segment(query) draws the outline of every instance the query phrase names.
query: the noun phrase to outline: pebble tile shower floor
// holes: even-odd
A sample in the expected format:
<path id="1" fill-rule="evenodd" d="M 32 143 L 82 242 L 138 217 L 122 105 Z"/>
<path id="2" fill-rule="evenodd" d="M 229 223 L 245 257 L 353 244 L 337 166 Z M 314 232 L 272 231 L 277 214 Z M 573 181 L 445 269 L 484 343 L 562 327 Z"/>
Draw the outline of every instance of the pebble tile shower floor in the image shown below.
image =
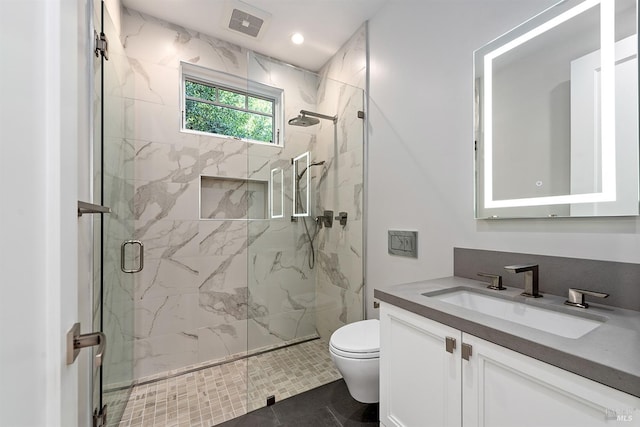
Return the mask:
<path id="1" fill-rule="evenodd" d="M 119 427 L 209 427 L 237 417 L 255 409 L 265 406 L 267 396 L 276 395 L 276 402 L 341 378 L 330 358 L 327 342 L 318 339 L 238 360 L 188 373 L 172 378 L 134 387 L 121 420 Z M 249 386 L 247 391 L 247 370 L 249 377 Z"/>

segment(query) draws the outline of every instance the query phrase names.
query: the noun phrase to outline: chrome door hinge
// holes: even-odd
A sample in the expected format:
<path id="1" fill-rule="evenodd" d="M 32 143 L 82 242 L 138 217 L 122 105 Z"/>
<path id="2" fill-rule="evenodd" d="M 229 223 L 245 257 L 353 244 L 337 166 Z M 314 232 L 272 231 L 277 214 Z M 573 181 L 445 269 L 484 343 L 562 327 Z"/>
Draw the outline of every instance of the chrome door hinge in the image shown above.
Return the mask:
<path id="1" fill-rule="evenodd" d="M 472 345 L 464 343 L 462 345 L 462 349 L 461 354 L 462 352 L 462 358 L 468 361 L 472 355 Z"/>
<path id="2" fill-rule="evenodd" d="M 93 427 L 106 427 L 107 423 L 107 405 L 104 405 L 100 410 L 98 413 L 98 409 L 94 410 L 93 419 Z"/>
<path id="3" fill-rule="evenodd" d="M 99 35 L 94 29 L 95 50 L 94 50 L 96 57 L 102 56 L 105 60 L 109 60 L 108 53 L 108 41 L 106 35 L 102 31 Z"/>

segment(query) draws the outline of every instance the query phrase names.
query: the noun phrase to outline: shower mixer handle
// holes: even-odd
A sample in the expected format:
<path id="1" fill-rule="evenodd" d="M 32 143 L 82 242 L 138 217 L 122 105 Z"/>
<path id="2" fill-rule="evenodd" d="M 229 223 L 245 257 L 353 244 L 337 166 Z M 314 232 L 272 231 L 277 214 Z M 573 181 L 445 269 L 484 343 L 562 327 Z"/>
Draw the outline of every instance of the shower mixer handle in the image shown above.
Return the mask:
<path id="1" fill-rule="evenodd" d="M 335 218 L 336 221 L 339 221 L 340 225 L 344 226 L 342 227 L 346 226 L 347 222 L 348 214 L 347 212 L 340 212 Z"/>
<path id="2" fill-rule="evenodd" d="M 323 214 L 320 218 L 323 226 L 326 228 L 332 228 L 333 224 L 333 213 L 335 213 L 331 210 L 325 210 Z"/>

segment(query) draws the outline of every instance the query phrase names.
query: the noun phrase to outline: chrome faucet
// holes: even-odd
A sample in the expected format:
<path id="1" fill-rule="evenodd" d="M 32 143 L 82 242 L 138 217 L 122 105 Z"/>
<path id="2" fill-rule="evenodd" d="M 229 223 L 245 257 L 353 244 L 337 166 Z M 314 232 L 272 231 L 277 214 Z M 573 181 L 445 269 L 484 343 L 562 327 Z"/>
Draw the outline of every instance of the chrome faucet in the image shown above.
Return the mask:
<path id="1" fill-rule="evenodd" d="M 568 295 L 568 300 L 565 301 L 565 305 L 568 305 L 585 309 L 590 306 L 584 301 L 584 296 L 587 295 L 603 298 L 607 298 L 610 294 L 586 290 L 581 289 L 569 288 Z"/>
<path id="2" fill-rule="evenodd" d="M 487 288 L 495 290 L 506 290 L 507 288 L 503 286 L 502 282 L 502 278 L 500 275 L 496 275 L 487 273 L 480 272 L 476 275 L 483 277 L 489 278 L 491 281 Z"/>
<path id="3" fill-rule="evenodd" d="M 538 280 L 538 271 L 539 269 L 537 264 L 524 264 L 522 265 L 512 265 L 503 267 L 508 271 L 514 273 L 524 273 L 524 292 L 521 293 L 521 295 L 527 297 L 538 298 L 544 296 L 539 293 Z"/>

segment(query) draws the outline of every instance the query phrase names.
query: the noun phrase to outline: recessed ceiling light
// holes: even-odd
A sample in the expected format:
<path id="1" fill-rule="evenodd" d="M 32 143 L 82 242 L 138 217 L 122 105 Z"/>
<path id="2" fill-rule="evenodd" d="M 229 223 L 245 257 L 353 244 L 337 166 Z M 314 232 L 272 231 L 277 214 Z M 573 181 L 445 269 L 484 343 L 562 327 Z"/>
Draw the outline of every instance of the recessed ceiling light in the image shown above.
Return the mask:
<path id="1" fill-rule="evenodd" d="M 304 42 L 304 38 L 302 34 L 298 33 L 294 33 L 291 37 L 291 41 L 295 44 L 299 45 L 303 43 Z"/>

